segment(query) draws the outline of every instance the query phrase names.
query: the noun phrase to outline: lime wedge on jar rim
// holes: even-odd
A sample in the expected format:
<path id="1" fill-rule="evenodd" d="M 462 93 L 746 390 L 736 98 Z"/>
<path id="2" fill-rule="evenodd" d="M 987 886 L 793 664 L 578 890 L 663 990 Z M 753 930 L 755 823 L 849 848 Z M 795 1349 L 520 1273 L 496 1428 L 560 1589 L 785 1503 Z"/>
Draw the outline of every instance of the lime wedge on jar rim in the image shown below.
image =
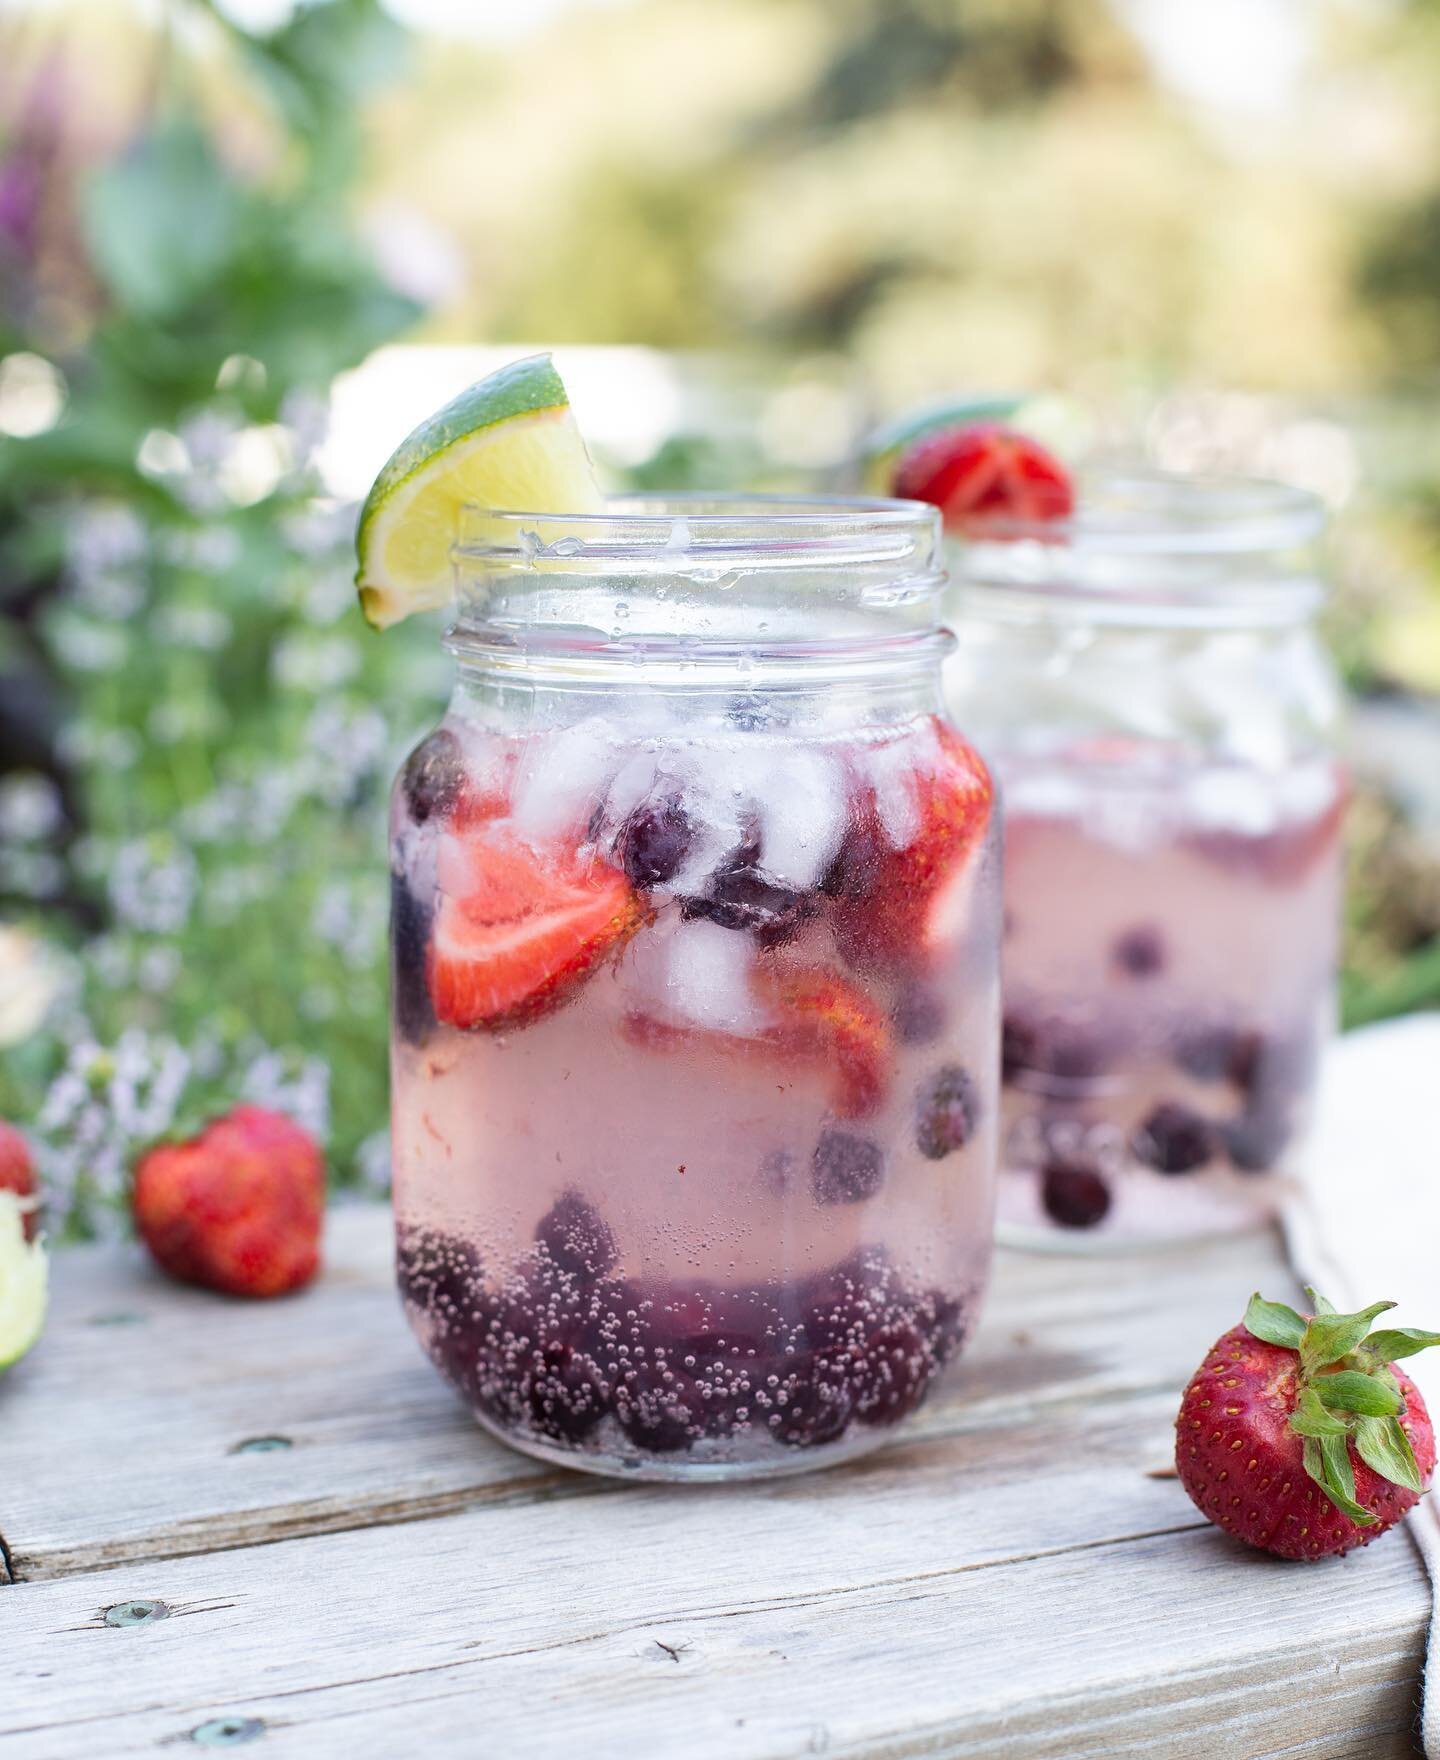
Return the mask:
<path id="1" fill-rule="evenodd" d="M 365 618 L 376 628 L 386 628 L 415 612 L 445 605 L 453 590 L 452 552 L 463 506 L 575 515 L 598 511 L 603 504 L 598 484 L 563 383 L 547 353 L 513 362 L 477 382 L 425 420 L 401 443 L 378 475 L 361 510 L 357 533 L 357 588 Z"/>

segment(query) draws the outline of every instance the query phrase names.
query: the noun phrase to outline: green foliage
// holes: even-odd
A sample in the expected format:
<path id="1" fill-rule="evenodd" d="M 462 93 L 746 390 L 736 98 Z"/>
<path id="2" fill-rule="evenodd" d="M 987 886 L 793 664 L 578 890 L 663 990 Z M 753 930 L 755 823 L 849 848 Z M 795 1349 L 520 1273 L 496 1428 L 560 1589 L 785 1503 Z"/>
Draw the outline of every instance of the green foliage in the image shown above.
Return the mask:
<path id="1" fill-rule="evenodd" d="M 0 945 L 7 972 L 49 1003 L 42 1028 L 22 1019 L 0 1061 L 0 1111 L 32 1129 L 57 1224 L 77 1233 L 116 1227 L 128 1167 L 138 1147 L 245 1097 L 288 1108 L 326 1140 L 338 1178 L 385 1177 L 384 798 L 398 756 L 436 712 L 446 672 L 432 634 L 412 630 L 380 643 L 358 623 L 350 580 L 353 513 L 320 500 L 313 466 L 330 379 L 419 314 L 380 279 L 344 216 L 358 162 L 355 103 L 398 63 L 396 28 L 373 0 L 317 0 L 265 38 L 225 25 L 226 41 L 269 99 L 282 148 L 265 178 L 240 178 L 179 69 L 128 151 L 46 195 L 72 212 L 82 257 L 74 281 L 98 290 L 87 333 L 59 357 L 69 393 L 63 418 L 42 434 L 0 442 L 0 560 L 15 616 L 0 637 L 0 916 L 30 918 L 45 940 Z M 46 348 L 27 326 L 40 301 L 9 300 L 0 351 Z M 47 745 L 64 761 L 46 773 Z"/>

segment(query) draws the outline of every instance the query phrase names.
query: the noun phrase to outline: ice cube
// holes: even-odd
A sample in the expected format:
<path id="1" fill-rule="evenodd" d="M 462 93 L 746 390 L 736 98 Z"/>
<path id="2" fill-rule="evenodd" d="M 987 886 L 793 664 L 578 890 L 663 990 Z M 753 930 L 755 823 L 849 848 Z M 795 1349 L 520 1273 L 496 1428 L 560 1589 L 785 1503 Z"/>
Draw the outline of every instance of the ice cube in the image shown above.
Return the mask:
<path id="1" fill-rule="evenodd" d="M 577 841 L 584 839 L 594 808 L 599 803 L 617 764 L 616 730 L 601 717 L 590 717 L 554 732 L 534 735 L 522 747 L 513 783 L 511 816 L 516 829 L 532 843 L 542 846 L 567 838 Z"/>
<path id="2" fill-rule="evenodd" d="M 1248 768 L 1211 768 L 1194 776 L 1185 788 L 1184 803 L 1188 816 L 1201 828 L 1255 836 L 1266 834 L 1275 828 L 1278 815 L 1272 778 Z"/>
<path id="3" fill-rule="evenodd" d="M 760 834 L 759 864 L 765 875 L 780 885 L 803 892 L 816 885 L 837 849 L 844 829 L 847 806 L 844 775 L 835 756 L 822 748 L 791 745 L 783 750 L 777 747 L 763 753 L 764 776 L 757 780 L 754 803 Z"/>
<path id="4" fill-rule="evenodd" d="M 634 1008 L 668 1026 L 691 1027 L 746 1037 L 762 1029 L 770 1017 L 752 992 L 750 981 L 753 947 L 749 937 L 702 920 L 685 922 L 675 914 L 635 941 L 622 973 Z"/>
<path id="5" fill-rule="evenodd" d="M 919 737 L 906 736 L 860 747 L 857 754 L 860 773 L 874 790 L 877 811 L 885 836 L 893 848 L 902 849 L 914 841 L 921 828 L 921 812 L 916 773 L 934 764 L 934 752 L 927 753 Z"/>

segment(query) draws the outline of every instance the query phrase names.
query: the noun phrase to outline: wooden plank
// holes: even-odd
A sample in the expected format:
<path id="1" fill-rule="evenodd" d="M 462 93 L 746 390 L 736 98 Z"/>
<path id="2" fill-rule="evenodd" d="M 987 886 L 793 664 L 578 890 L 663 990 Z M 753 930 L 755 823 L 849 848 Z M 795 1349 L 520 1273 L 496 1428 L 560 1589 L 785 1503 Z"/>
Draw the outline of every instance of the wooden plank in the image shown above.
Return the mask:
<path id="1" fill-rule="evenodd" d="M 860 1469 L 749 1488 L 630 1487 L 563 1505 L 485 1506 L 440 1519 L 18 1585 L 0 1594 L 0 1760 L 126 1760 L 224 1717 L 259 1721 L 266 1756 L 329 1760 L 425 1753 L 756 1760 L 826 1753 L 886 1760 L 935 1755 L 977 1760 L 1075 1760 L 1122 1755 L 1164 1760 L 1245 1760 L 1312 1755 L 1323 1760 L 1387 1760 L 1408 1754 L 1428 1596 L 1417 1561 L 1403 1534 L 1347 1559 L 1300 1567 L 1262 1558 L 1187 1520 L 1179 1487 L 1140 1476 L 1131 1433 L 1056 1437 L 1049 1480 L 1033 1476 L 1034 1445 L 1019 1426 L 970 1438 L 971 1464 L 922 1442 Z M 163 1599 L 171 1617 L 127 1630 L 105 1625 L 102 1609 L 139 1596 Z M 1148 1520 L 1180 1530 L 1116 1540 Z"/>
<path id="2" fill-rule="evenodd" d="M 36 1580 L 145 1557 L 167 1557 L 381 1523 L 419 1520 L 478 1504 L 584 1497 L 609 1489 L 602 1481 L 545 1467 L 498 1446 L 481 1434 L 421 1357 L 401 1317 L 391 1281 L 388 1215 L 352 1208 L 332 1217 L 325 1278 L 311 1293 L 276 1304 L 239 1304 L 170 1285 L 149 1269 L 138 1250 L 82 1250 L 56 1255 L 53 1316 L 40 1349 L 0 1384 L 0 1530 L 16 1577 Z M 1148 1418 L 1152 1459 L 1163 1459 L 1175 1396 L 1204 1345 L 1232 1321 L 1257 1282 L 1278 1293 L 1290 1285 L 1273 1239 L 1261 1236 L 1156 1254 L 1069 1259 L 1002 1253 L 984 1320 L 951 1393 L 921 1413 L 911 1437 L 941 1443 L 1049 1412 L 1166 1395 Z M 277 1435 L 292 1445 L 281 1452 L 245 1452 L 246 1442 Z"/>

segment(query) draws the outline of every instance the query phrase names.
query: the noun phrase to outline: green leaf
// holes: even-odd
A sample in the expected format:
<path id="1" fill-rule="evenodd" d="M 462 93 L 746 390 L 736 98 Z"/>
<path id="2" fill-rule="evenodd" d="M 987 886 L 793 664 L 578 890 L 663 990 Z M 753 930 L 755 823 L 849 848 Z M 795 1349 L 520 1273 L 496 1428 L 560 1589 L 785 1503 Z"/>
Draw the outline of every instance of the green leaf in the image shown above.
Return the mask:
<path id="1" fill-rule="evenodd" d="M 1365 1349 L 1377 1362 L 1388 1363 L 1416 1354 L 1420 1351 L 1440 1345 L 1440 1333 L 1408 1328 L 1383 1329 L 1368 1336 L 1365 1340 Z"/>
<path id="2" fill-rule="evenodd" d="M 1337 1310 L 1332 1303 L 1312 1286 L 1305 1286 L 1306 1292 L 1310 1299 L 1315 1314 L 1319 1316 L 1330 1316 L 1336 1314 Z"/>
<path id="3" fill-rule="evenodd" d="M 1358 1313 L 1317 1315 L 1307 1326 L 1300 1347 L 1302 1367 L 1307 1374 L 1344 1357 L 1364 1339 L 1375 1317 L 1397 1304 L 1383 1300 Z"/>
<path id="4" fill-rule="evenodd" d="M 1365 1417 L 1357 1424 L 1355 1434 L 1356 1448 L 1362 1460 L 1384 1478 L 1418 1493 L 1424 1489 L 1408 1435 L 1397 1417 Z"/>
<path id="5" fill-rule="evenodd" d="M 1374 1377 L 1354 1370 L 1343 1370 L 1331 1375 L 1320 1376 L 1313 1384 L 1314 1392 L 1326 1407 L 1373 1417 L 1389 1416 L 1401 1411 L 1402 1401 L 1397 1391 Z"/>
<path id="6" fill-rule="evenodd" d="M 1298 1350 L 1306 1330 L 1306 1320 L 1292 1308 L 1282 1303 L 1265 1301 L 1257 1291 L 1250 1299 L 1243 1322 L 1247 1330 L 1257 1338 L 1277 1346 Z"/>
<path id="7" fill-rule="evenodd" d="M 1289 1421 L 1290 1430 L 1307 1438 L 1343 1437 L 1349 1434 L 1349 1424 L 1328 1411 L 1312 1387 L 1305 1387 L 1300 1393 L 1295 1410 Z"/>
<path id="8" fill-rule="evenodd" d="M 1317 1484 L 1334 1506 L 1358 1525 L 1372 1525 L 1376 1518 L 1355 1500 L 1353 1471 L 1349 1459 L 1346 1439 L 1341 1437 L 1306 1437 L 1303 1449 L 1303 1464 L 1308 1476 Z"/>
<path id="9" fill-rule="evenodd" d="M 200 291 L 212 285 L 236 250 L 242 198 L 202 132 L 188 122 L 176 121 L 159 128 L 124 157 L 97 171 L 83 188 L 81 209 L 91 262 L 117 304 L 139 317 L 156 321 L 179 311 Z"/>

